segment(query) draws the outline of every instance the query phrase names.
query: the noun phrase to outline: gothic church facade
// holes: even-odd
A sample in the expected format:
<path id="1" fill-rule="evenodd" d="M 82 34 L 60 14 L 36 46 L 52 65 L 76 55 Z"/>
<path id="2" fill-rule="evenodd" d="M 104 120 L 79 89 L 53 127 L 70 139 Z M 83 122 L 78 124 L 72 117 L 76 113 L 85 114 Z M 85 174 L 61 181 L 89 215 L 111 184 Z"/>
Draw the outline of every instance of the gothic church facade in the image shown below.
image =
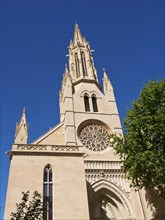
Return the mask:
<path id="1" fill-rule="evenodd" d="M 110 141 L 109 134 L 114 133 L 122 134 L 121 126 L 112 84 L 105 71 L 103 71 L 103 92 L 99 83 L 90 45 L 82 35 L 76 23 L 75 27 L 73 40 L 70 41 L 68 59 L 69 66 L 66 65 L 61 88 L 59 100 L 60 104 L 60 123 L 41 136 L 31 144 L 27 143 L 28 137 L 28 126 L 26 120 L 25 111 L 23 111 L 20 121 L 16 127 L 15 139 L 11 151 L 7 153 L 10 157 L 10 169 L 6 202 L 5 216 L 4 219 L 10 219 L 11 212 L 15 211 L 16 207 L 15 203 L 20 201 L 21 197 L 21 192 L 29 190 L 31 192 L 37 191 L 43 195 L 44 205 L 44 220 L 107 220 L 146 219 L 147 211 L 147 207 L 144 198 L 140 192 L 136 192 L 129 187 L 129 183 L 124 177 L 121 161 L 110 146 Z"/>

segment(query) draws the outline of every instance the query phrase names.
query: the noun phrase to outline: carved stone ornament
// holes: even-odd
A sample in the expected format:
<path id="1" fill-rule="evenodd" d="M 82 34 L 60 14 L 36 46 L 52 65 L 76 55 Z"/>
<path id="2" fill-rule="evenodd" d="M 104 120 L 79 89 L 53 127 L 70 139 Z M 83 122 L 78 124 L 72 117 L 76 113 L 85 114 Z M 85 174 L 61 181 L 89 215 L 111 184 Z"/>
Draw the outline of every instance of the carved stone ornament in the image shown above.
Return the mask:
<path id="1" fill-rule="evenodd" d="M 94 124 L 92 125 L 88 125 L 84 127 L 83 128 L 80 132 L 79 135 L 79 137 L 83 145 L 90 150 L 95 151 L 101 151 L 105 149 L 109 146 L 110 140 L 109 135 L 106 129 L 101 125 L 98 125 Z"/>

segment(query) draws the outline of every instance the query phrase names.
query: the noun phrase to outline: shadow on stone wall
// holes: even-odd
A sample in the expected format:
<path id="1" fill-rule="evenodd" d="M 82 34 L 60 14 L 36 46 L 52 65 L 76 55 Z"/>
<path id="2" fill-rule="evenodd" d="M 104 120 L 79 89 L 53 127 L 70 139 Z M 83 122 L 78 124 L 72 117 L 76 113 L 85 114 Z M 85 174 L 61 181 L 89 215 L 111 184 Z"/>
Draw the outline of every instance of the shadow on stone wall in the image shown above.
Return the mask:
<path id="1" fill-rule="evenodd" d="M 102 208 L 100 204 L 100 213 L 99 217 L 95 216 L 94 215 L 91 205 L 91 196 L 95 195 L 96 194 L 95 192 L 88 181 L 86 181 L 88 194 L 88 202 L 89 206 L 90 220 L 110 220 L 110 219 L 107 215 L 106 210 L 103 208 L 104 206 Z M 101 200 L 100 203 L 101 205 Z"/>
<path id="2" fill-rule="evenodd" d="M 147 208 L 148 206 L 151 210 L 153 214 L 152 215 L 152 220 L 165 220 L 165 200 L 158 198 L 160 199 L 158 199 L 154 190 L 150 189 L 146 191 L 145 197 L 147 202 Z"/>

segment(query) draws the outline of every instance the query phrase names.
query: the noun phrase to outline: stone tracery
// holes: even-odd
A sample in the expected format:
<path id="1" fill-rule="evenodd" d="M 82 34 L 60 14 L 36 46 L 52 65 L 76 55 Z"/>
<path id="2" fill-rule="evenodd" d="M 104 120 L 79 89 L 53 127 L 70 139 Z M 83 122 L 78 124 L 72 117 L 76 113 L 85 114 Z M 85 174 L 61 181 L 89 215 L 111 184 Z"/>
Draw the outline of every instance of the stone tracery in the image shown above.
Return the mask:
<path id="1" fill-rule="evenodd" d="M 109 139 L 109 135 L 106 129 L 101 125 L 91 124 L 93 125 L 88 125 L 83 128 L 80 132 L 80 133 L 79 137 L 83 145 L 90 150 L 95 151 L 101 151 L 107 148 L 109 145 L 110 140 Z"/>

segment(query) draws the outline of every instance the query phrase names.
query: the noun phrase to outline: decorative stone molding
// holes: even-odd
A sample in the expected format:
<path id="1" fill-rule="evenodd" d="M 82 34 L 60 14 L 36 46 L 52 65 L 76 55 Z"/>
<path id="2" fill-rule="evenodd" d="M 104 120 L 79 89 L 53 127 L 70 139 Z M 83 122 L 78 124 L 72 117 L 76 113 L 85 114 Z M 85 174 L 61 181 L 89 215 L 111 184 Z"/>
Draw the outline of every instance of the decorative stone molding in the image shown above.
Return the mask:
<path id="1" fill-rule="evenodd" d="M 12 151 L 7 152 L 8 156 L 9 155 L 11 159 L 13 155 L 32 155 L 43 156 L 41 155 L 50 156 L 82 156 L 82 158 L 84 154 L 83 149 L 83 147 L 81 146 L 74 146 L 50 145 L 24 145 L 20 144 L 18 145 L 13 145 L 12 147 Z"/>
<path id="2" fill-rule="evenodd" d="M 44 151 L 42 150 L 46 151 L 47 150 L 47 146 L 37 145 L 17 145 L 17 148 L 15 149 L 20 150 L 33 150 L 42 151 L 40 150 Z"/>
<path id="3" fill-rule="evenodd" d="M 122 169 L 122 162 L 120 161 L 103 161 L 89 160 L 85 160 L 85 169 Z"/>
<path id="4" fill-rule="evenodd" d="M 79 151 L 79 149 L 80 151 L 79 146 L 51 146 L 51 150 L 54 151 Z"/>
<path id="5" fill-rule="evenodd" d="M 79 150 L 83 147 L 81 146 L 69 146 L 63 145 L 65 146 L 61 145 L 13 145 L 13 149 L 15 150 L 28 151 L 58 151 L 62 152 L 71 151 L 78 151 L 76 152 L 81 151 Z"/>
<path id="6" fill-rule="evenodd" d="M 120 161 L 101 161 L 89 160 L 85 160 L 85 172 L 87 181 L 91 184 L 92 184 L 101 179 L 104 179 L 109 181 L 113 183 L 123 190 L 128 193 L 130 193 L 130 189 L 128 181 L 125 178 L 125 176 L 122 169 L 122 162 Z"/>
<path id="7" fill-rule="evenodd" d="M 92 184 L 101 179 L 104 179 L 115 184 L 116 185 L 124 191 L 128 193 L 130 193 L 130 189 L 129 184 L 125 179 L 125 177 L 122 171 L 110 170 L 86 170 L 85 175 L 86 173 L 86 178 L 89 183 Z"/>
<path id="8" fill-rule="evenodd" d="M 53 156 L 62 157 L 82 157 L 83 155 L 83 153 L 77 153 L 69 152 L 71 153 L 65 152 L 66 153 L 56 152 L 51 152 L 53 153 L 47 152 L 38 152 L 34 151 L 32 152 L 22 151 L 24 152 L 18 151 L 9 151 L 5 153 L 8 155 L 9 155 L 10 161 L 13 157 L 13 155 L 26 156 L 50 156 L 55 157 Z"/>

